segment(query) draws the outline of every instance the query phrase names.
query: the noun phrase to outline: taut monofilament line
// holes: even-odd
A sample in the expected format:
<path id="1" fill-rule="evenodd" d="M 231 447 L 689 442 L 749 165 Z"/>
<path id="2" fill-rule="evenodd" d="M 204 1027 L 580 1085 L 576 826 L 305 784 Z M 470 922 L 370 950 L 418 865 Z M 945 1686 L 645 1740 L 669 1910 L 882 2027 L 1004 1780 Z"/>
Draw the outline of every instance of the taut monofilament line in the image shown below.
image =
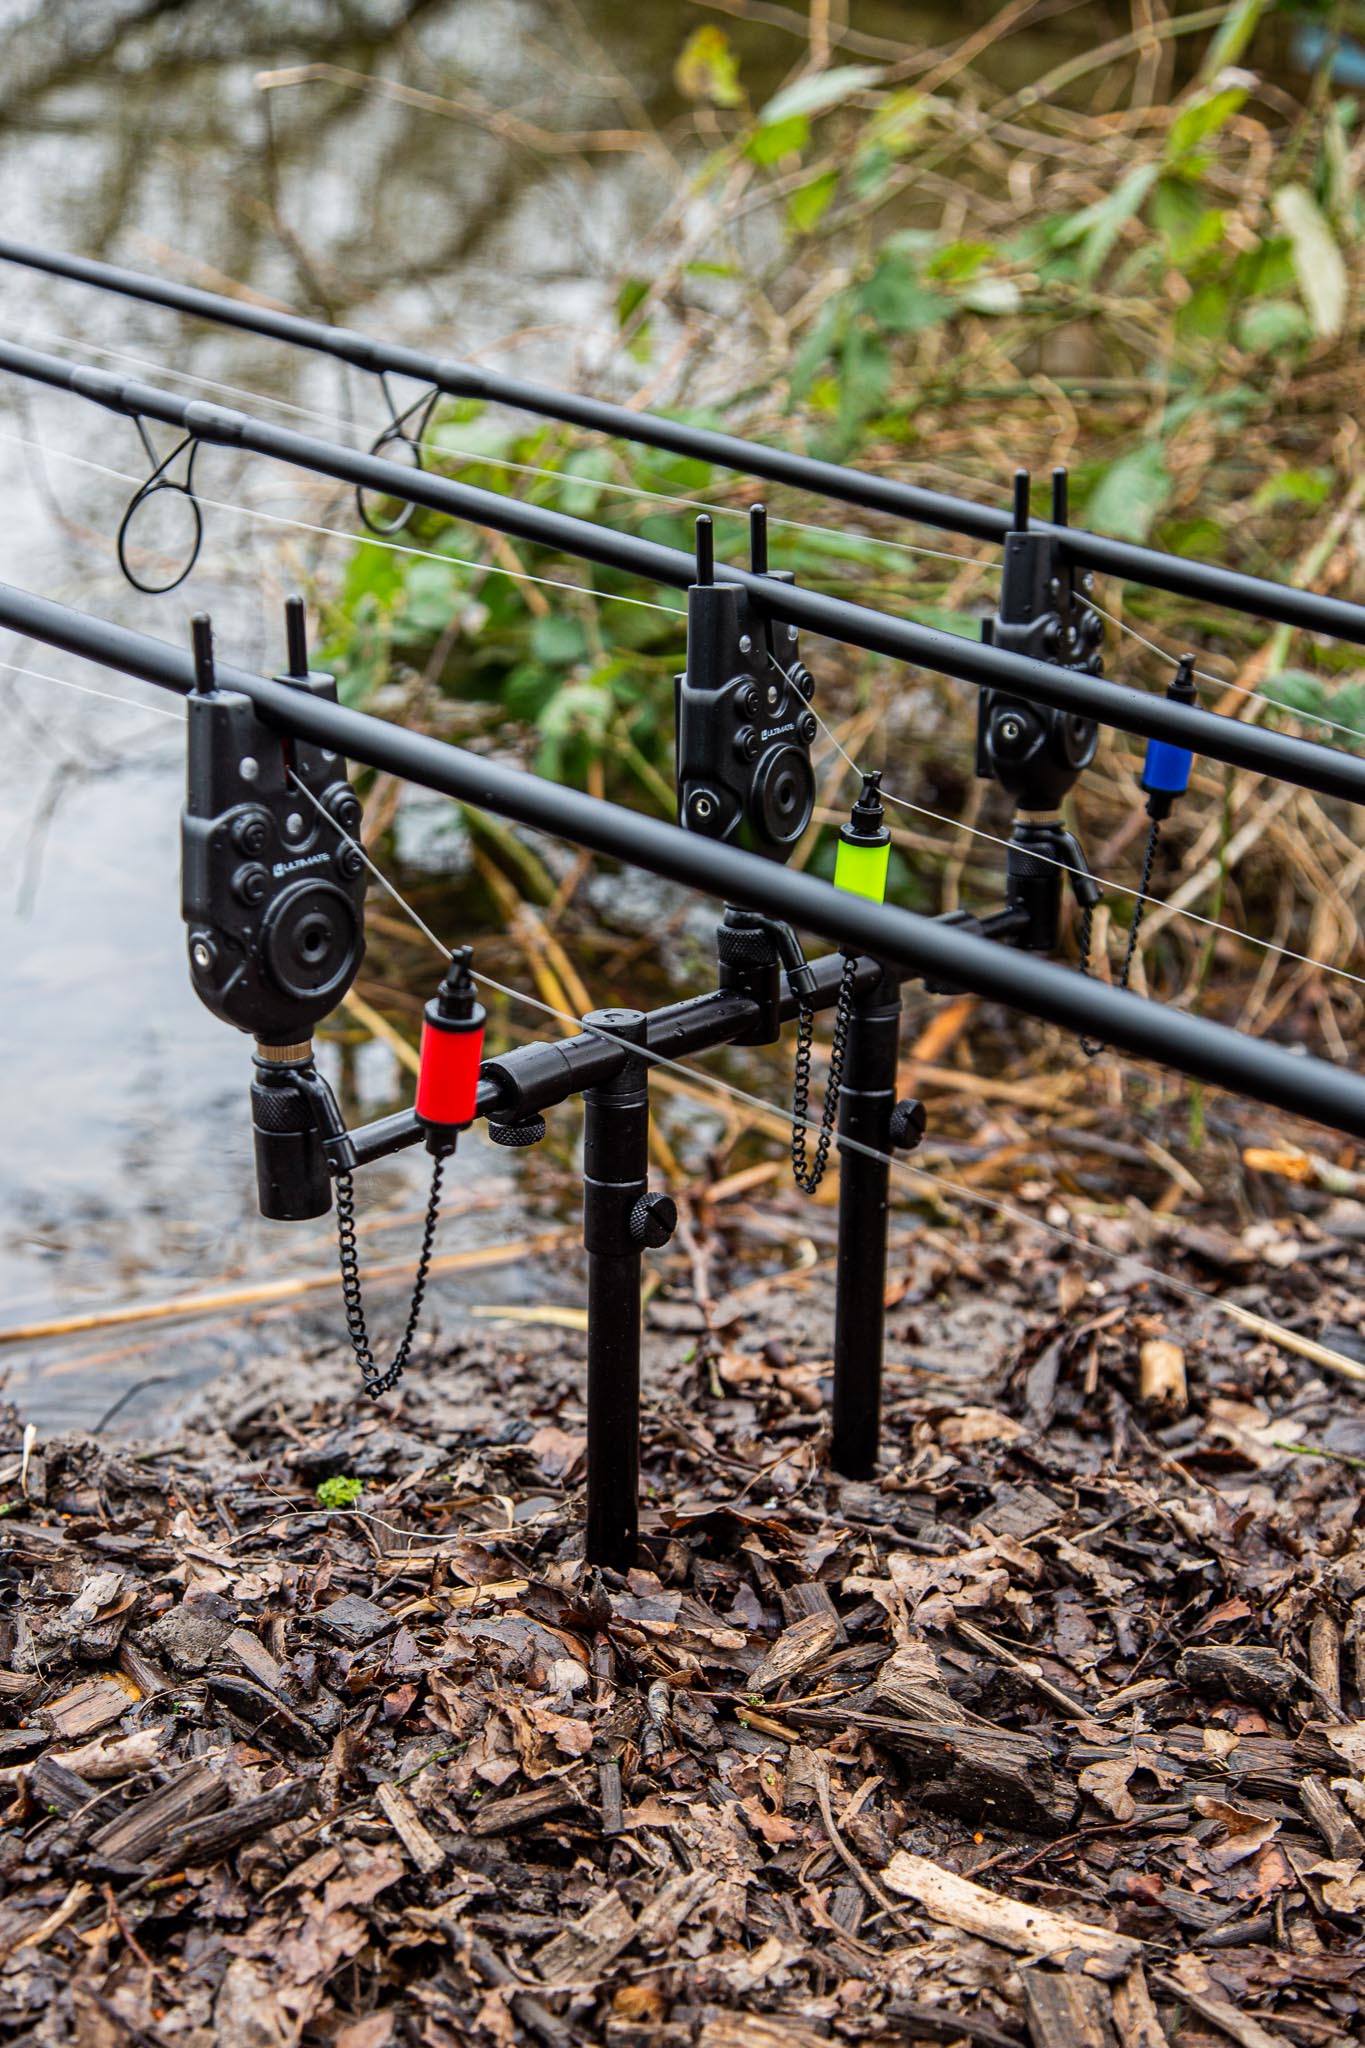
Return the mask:
<path id="1" fill-rule="evenodd" d="M 984 541 L 1003 542 L 1013 526 L 1011 512 L 669 418 L 555 388 L 306 318 L 121 267 L 0 236 L 0 260 L 335 358 L 375 375 L 403 375 L 441 394 L 495 403 L 632 443 L 667 450 L 854 506 Z M 1081 567 L 1279 623 L 1365 645 L 1365 606 L 1068 526 L 1052 525 L 1043 530 L 1062 536 L 1072 560 Z M 395 414 L 376 442 L 376 448 L 404 437 L 421 400 Z"/>
<path id="2" fill-rule="evenodd" d="M 765 618 L 1083 718 L 1350 802 L 1365 802 L 1365 762 L 1328 747 L 1103 680 L 1091 673 L 905 620 L 727 563 L 720 577 L 742 589 Z M 275 458 L 376 494 L 412 503 L 666 587 L 688 590 L 697 578 L 694 558 L 683 551 L 352 450 L 335 443 L 267 424 L 243 412 L 176 397 L 162 390 L 11 344 L 0 344 L 0 369 L 69 393 L 135 420 L 156 420 L 176 427 L 195 443 L 210 443 Z M 1050 526 L 1027 529 L 1045 539 L 1053 534 Z"/>

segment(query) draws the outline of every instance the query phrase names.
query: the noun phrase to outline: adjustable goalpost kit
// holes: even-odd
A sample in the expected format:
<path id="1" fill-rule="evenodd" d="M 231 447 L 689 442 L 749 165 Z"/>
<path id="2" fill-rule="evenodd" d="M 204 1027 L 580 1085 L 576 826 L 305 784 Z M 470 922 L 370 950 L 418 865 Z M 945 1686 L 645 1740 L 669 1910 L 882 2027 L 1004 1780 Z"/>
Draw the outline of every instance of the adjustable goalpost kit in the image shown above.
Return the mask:
<path id="1" fill-rule="evenodd" d="M 769 1045 L 797 1023 L 792 1162 L 797 1185 L 813 1193 L 835 1144 L 840 1152 L 831 1461 L 847 1477 L 872 1476 L 878 1444 L 891 1155 L 924 1135 L 923 1105 L 896 1099 L 901 985 L 978 994 L 1076 1031 L 1089 1052 L 1107 1044 L 1365 1138 L 1365 1082 L 1349 1071 L 1133 995 L 1126 989 L 1163 819 L 1188 785 L 1195 752 L 1352 802 L 1365 802 L 1365 761 L 1197 708 L 1188 657 L 1163 698 L 1103 680 L 1100 616 L 1088 600 L 1092 565 L 1365 642 L 1365 608 L 1083 535 L 1068 525 L 1064 472 L 1054 472 L 1051 521 L 1031 521 L 1023 472 L 1002 528 L 986 510 L 786 454 L 372 344 L 362 337 L 0 240 L 0 256 L 247 327 L 448 390 L 467 374 L 490 396 L 916 518 L 939 517 L 1004 542 L 1002 596 L 979 644 L 807 590 L 769 566 L 765 511 L 751 512 L 749 567 L 716 564 L 710 518 L 698 519 L 695 556 L 22 348 L 0 343 L 0 366 L 133 418 L 154 465 L 119 528 L 120 559 L 136 505 L 157 488 L 184 490 L 200 522 L 189 469 L 178 483 L 172 464 L 211 442 L 279 458 L 403 504 L 418 504 L 687 592 L 686 664 L 676 683 L 676 827 L 339 706 L 333 679 L 310 669 L 301 603 L 287 605 L 285 669 L 271 680 L 217 662 L 207 619 L 195 619 L 191 653 L 0 584 L 0 625 L 188 696 L 188 778 L 181 863 L 192 982 L 209 1009 L 256 1040 L 251 1100 L 260 1209 L 274 1218 L 338 1215 L 343 1298 L 351 1343 L 369 1392 L 390 1389 L 410 1357 L 427 1279 L 443 1176 L 461 1131 L 480 1118 L 496 1143 L 526 1147 L 544 1136 L 546 1111 L 579 1094 L 584 1100 L 584 1233 L 588 1278 L 587 1558 L 622 1570 L 637 1550 L 641 1255 L 670 1241 L 676 1205 L 648 1187 L 649 1066 L 726 1044 Z M 468 948 L 457 948 L 426 1010 L 414 1107 L 352 1131 L 313 1059 L 312 1033 L 346 993 L 361 965 L 366 864 L 347 761 L 370 766 L 696 889 L 721 902 L 715 991 L 659 1010 L 592 1010 L 577 1037 L 483 1058 L 484 1022 Z M 885 902 L 889 847 L 879 775 L 867 775 L 836 843 L 833 885 L 785 866 L 814 816 L 815 683 L 798 650 L 803 627 L 977 684 L 977 769 L 1015 802 L 1000 909 L 927 918 Z M 1150 833 L 1119 986 L 1089 976 L 1089 925 L 1102 892 L 1060 807 L 1095 754 L 1100 722 L 1143 736 Z M 391 1362 L 373 1356 L 356 1262 L 353 1174 L 366 1163 L 420 1142 L 432 1156 L 432 1184 L 408 1320 Z M 835 1013 L 823 1107 L 810 1112 L 813 1019 Z M 1081 972 L 1053 963 L 1068 886 L 1081 913 Z M 396 409 L 380 443 L 420 447 L 423 424 Z M 148 419 L 178 428 L 184 439 L 164 461 L 150 448 Z M 808 961 L 796 930 L 830 939 L 837 950 Z"/>

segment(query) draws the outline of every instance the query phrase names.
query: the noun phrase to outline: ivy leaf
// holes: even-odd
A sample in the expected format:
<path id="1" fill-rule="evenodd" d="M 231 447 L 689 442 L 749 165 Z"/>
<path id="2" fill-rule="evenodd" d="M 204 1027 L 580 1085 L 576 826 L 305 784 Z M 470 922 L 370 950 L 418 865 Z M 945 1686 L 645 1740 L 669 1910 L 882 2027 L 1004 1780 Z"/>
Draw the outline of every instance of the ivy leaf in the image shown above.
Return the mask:
<path id="1" fill-rule="evenodd" d="M 1118 459 L 1106 470 L 1090 496 L 1087 507 L 1087 522 L 1101 531 L 1138 543 L 1145 541 L 1155 519 L 1168 498 L 1172 480 L 1165 466 L 1161 445 L 1152 442 Z"/>
<path id="2" fill-rule="evenodd" d="M 1323 339 L 1340 333 L 1344 322 L 1347 299 L 1347 274 L 1342 255 L 1329 225 L 1310 193 L 1302 186 L 1290 184 L 1275 194 L 1272 204 L 1276 218 L 1289 236 L 1296 278 L 1316 334 Z"/>
<path id="3" fill-rule="evenodd" d="M 808 75 L 780 91 L 761 111 L 758 118 L 760 127 L 768 127 L 796 116 L 808 116 L 824 112 L 878 83 L 884 75 L 881 66 L 849 65 Z"/>

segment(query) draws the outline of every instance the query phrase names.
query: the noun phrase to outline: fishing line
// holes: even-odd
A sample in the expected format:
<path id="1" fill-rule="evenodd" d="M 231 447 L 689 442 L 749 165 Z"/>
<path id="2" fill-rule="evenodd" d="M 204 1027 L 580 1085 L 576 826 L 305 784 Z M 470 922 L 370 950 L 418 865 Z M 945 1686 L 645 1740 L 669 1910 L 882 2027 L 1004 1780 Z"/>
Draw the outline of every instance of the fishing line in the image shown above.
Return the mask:
<path id="1" fill-rule="evenodd" d="M 200 502 L 215 509 L 355 544 L 369 542 L 420 558 L 444 561 L 605 600 L 603 593 L 558 579 L 541 578 L 476 558 L 457 557 L 399 545 L 372 534 L 362 536 L 226 501 L 201 497 Z M 741 519 L 748 518 L 745 509 L 686 498 L 602 479 L 567 478 L 565 473 L 477 451 L 444 447 L 438 450 L 463 461 L 516 471 L 561 485 L 571 481 L 682 509 Z M 274 405 L 305 419 L 368 430 L 353 417 L 277 399 L 230 383 L 174 369 L 123 350 L 96 344 L 79 344 L 64 335 L 39 336 L 69 347 L 86 347 L 117 360 L 239 398 Z M 1357 739 L 1365 737 L 1365 730 L 1325 715 L 1286 705 L 1268 693 L 1196 669 L 1191 672 L 1199 681 L 1261 702 L 1302 724 L 1313 725 Z M 997 576 L 999 565 L 971 555 L 873 536 L 855 535 L 870 547 L 950 561 Z M 127 483 L 138 484 L 143 479 L 20 435 L 7 433 L 0 437 L 16 445 L 78 464 Z M 1092 598 L 1080 596 L 1089 609 L 1173 668 L 1179 665 L 1175 656 Z M 847 531 L 810 521 L 769 517 L 769 525 L 847 541 Z M 648 601 L 618 595 L 612 601 L 651 609 Z M 682 617 L 681 608 L 656 604 L 652 608 Z"/>
<path id="2" fill-rule="evenodd" d="M 600 590 L 507 567 L 496 562 L 419 548 L 368 534 L 360 534 L 265 511 L 233 501 L 218 500 L 196 493 L 201 505 L 241 517 L 345 542 L 353 546 L 374 547 L 443 564 L 465 567 L 587 597 L 605 604 L 623 604 L 685 618 L 682 608 Z M 80 466 L 121 482 L 137 485 L 145 480 L 71 451 L 51 448 L 37 440 L 0 430 L 0 440 Z"/>
<path id="3" fill-rule="evenodd" d="M 1167 909 L 1171 915 L 1260 948 L 1269 953 L 1332 974 L 1359 986 L 1365 986 L 1365 977 L 1346 968 L 1262 938 L 1186 908 L 1175 908 L 1167 899 L 1146 897 L 1129 885 L 1102 876 L 1096 878 L 1109 891 Z M 357 544 L 383 547 L 407 555 L 479 569 L 612 602 L 623 602 L 683 617 L 677 608 L 632 598 L 605 598 L 601 592 L 471 559 L 449 556 L 371 537 Z M 971 826 L 883 789 L 884 798 L 897 807 L 1008 851 L 1009 841 L 980 827 Z M 339 530 L 264 512 L 226 501 L 201 500 L 216 509 L 327 537 L 357 542 L 357 537 Z M 181 722 L 176 714 L 32 670 L 14 670 L 92 696 Z M 65 459 L 122 481 L 137 480 L 88 458 L 61 451 L 48 451 L 39 443 L 0 431 L 0 438 Z M 811 706 L 818 726 L 849 769 L 861 777 L 864 772 L 825 720 Z M 1040 852 L 1033 857 L 1069 872 L 1066 863 Z M 15 668 L 14 664 L 0 663 L 0 667 Z"/>
<path id="4" fill-rule="evenodd" d="M 1332 974 L 1357 986 L 1365 986 L 1365 977 L 1341 966 L 1310 956 L 1185 908 L 1176 908 L 1166 899 L 1147 897 L 1145 902 L 1168 910 L 1171 915 L 1252 945 L 1283 958 Z M 955 832 L 962 832 L 1008 851 L 1009 841 L 980 827 L 971 826 L 883 789 L 884 798 L 898 807 Z M 183 723 L 176 713 L 89 688 L 59 677 L 1 662 L 0 666 L 92 696 Z M 206 505 L 329 537 L 356 539 L 337 530 L 261 512 L 240 505 L 205 499 Z M 383 547 L 437 561 L 453 561 L 513 577 L 520 573 L 494 565 L 436 554 L 399 543 L 370 539 L 362 544 Z M 822 732 L 850 770 L 861 777 L 864 772 L 822 716 L 811 707 Z M 87 458 L 56 451 L 66 459 L 125 481 L 135 480 Z M 1108 890 L 1142 902 L 1142 893 L 1128 885 L 1102 876 L 1096 878 Z M 602 594 L 582 587 L 527 575 L 525 580 L 600 598 Z M 1065 863 L 1040 852 L 1032 856 L 1069 873 Z M 649 605 L 644 600 L 620 599 L 679 616 L 674 607 Z M 42 445 L 0 432 L 0 439 L 20 441 L 21 445 L 41 449 Z M 429 929 L 426 934 L 434 945 L 441 945 Z"/>
<path id="5" fill-rule="evenodd" d="M 322 409 L 253 390 L 138 355 L 117 347 L 48 331 L 41 331 L 30 338 L 46 344 L 104 357 L 141 370 L 150 371 L 205 390 L 251 400 L 299 417 L 334 427 L 341 426 L 364 434 L 373 430 L 366 423 L 352 415 Z"/>
<path id="6" fill-rule="evenodd" d="M 123 706 L 130 709 L 169 720 L 183 726 L 186 722 L 184 715 L 158 705 L 141 702 L 74 682 L 68 679 L 11 662 L 0 660 L 0 668 L 16 675 L 45 681 L 87 696 Z"/>
<path id="7" fill-rule="evenodd" d="M 1190 672 L 1196 679 L 1212 687 L 1262 701 L 1271 707 L 1303 723 L 1316 724 L 1358 738 L 1365 738 L 1365 730 L 1334 719 L 1323 713 L 1312 712 L 1285 704 L 1268 693 L 1194 668 Z M 1134 639 L 1172 668 L 1179 668 L 1179 659 L 1125 621 L 1090 598 L 1081 597 L 1080 601 L 1117 628 L 1119 632 Z"/>
<path id="8" fill-rule="evenodd" d="M 1213 1313 L 1244 1327 L 1237 1305 L 1225 1303 L 1196 1284 L 1147 1265 L 1144 1261 L 1091 1242 L 1060 1225 L 1018 1209 L 1014 1205 L 895 1157 L 851 1137 L 840 1135 L 840 1148 L 883 1164 L 894 1175 L 983 1208 L 1015 1224 L 1041 1232 L 1078 1251 L 1112 1262 L 1142 1279 L 1184 1297 L 1206 1314 Z M 748 1107 L 768 1114 L 794 1129 L 799 1124 L 818 1129 L 817 1119 L 802 1117 L 737 1085 L 644 1046 L 631 1048 L 641 1059 Z M 363 845 L 337 825 L 336 830 L 355 847 L 371 873 L 446 963 L 452 953 L 380 868 Z M 582 1019 L 475 969 L 474 977 L 482 986 L 581 1032 L 586 1028 Z M 320 811 L 320 801 L 291 773 L 291 779 Z"/>
<path id="9" fill-rule="evenodd" d="M 106 345 L 41 332 L 27 338 L 102 356 L 152 373 L 257 404 L 265 404 L 330 427 L 340 426 L 363 434 L 371 432 L 370 425 L 349 415 L 326 411 L 183 370 Z M 680 509 L 745 520 L 748 509 L 655 491 L 643 486 L 556 470 L 479 450 L 456 447 L 438 439 L 431 452 L 475 465 L 484 465 L 551 481 L 562 488 L 570 485 L 611 492 Z M 769 526 L 845 540 L 864 539 L 871 547 L 974 566 L 988 573 L 1000 574 L 998 565 L 968 554 L 871 535 L 856 535 L 815 522 L 773 516 Z"/>
<path id="10" fill-rule="evenodd" d="M 1332 974 L 1365 988 L 1365 977 L 1344 967 L 1300 952 L 1182 907 L 1101 875 L 1094 877 L 1104 889 L 1168 911 L 1172 917 L 1183 918 L 1202 927 L 1239 940 L 1289 960 Z M 883 800 L 953 830 L 1008 850 L 1011 842 L 980 827 L 953 819 L 881 788 Z M 812 716 L 849 769 L 861 778 L 866 774 L 812 704 Z M 1030 858 L 1072 873 L 1066 862 L 1030 847 Z"/>
<path id="11" fill-rule="evenodd" d="M 610 597 L 594 589 L 472 558 L 444 554 L 373 536 L 363 539 L 348 532 L 227 501 L 205 498 L 201 501 L 210 507 L 250 519 L 356 545 L 372 545 L 417 558 L 466 567 L 607 602 L 619 602 L 679 617 L 684 615 L 680 608 L 631 597 Z M 1152 903 L 1203 928 L 1237 939 L 1289 960 L 1334 975 L 1359 986 L 1365 986 L 1365 976 L 1354 974 L 1348 969 L 1266 939 L 1185 908 L 1176 908 L 1167 899 L 1144 897 L 1141 891 L 1107 877 L 1096 877 L 1106 889 L 1137 901 Z M 995 845 L 1008 851 L 1009 841 L 978 826 L 971 826 L 887 791 L 885 797 L 899 808 L 949 829 Z M 32 438 L 0 431 L 0 438 L 47 456 L 52 455 L 124 482 L 137 483 L 136 477 L 70 451 L 53 450 Z M 817 710 L 814 715 L 823 732 L 850 769 L 861 776 L 862 770 Z M 1164 651 L 1106 612 L 1102 615 L 1170 661 Z M 1066 863 L 1039 852 L 1035 857 L 1069 872 Z M 1220 679 L 1203 675 L 1203 679 L 1217 684 Z M 770 654 L 774 667 L 781 668 Z"/>
<path id="12" fill-rule="evenodd" d="M 1127 1269 L 1137 1277 L 1183 1297 L 1204 1311 L 1241 1324 L 1236 1304 L 1227 1304 L 1187 1280 L 1146 1265 L 1143 1261 L 1089 1241 L 1065 1227 L 1016 1208 L 1013 1204 L 899 1159 L 851 1137 L 840 1137 L 840 1148 L 879 1162 L 901 1180 L 930 1189 L 941 1202 L 943 1193 L 986 1210 L 1018 1226 L 1039 1232 L 1079 1252 Z M 673 1059 L 646 1046 L 635 1049 L 644 1061 L 676 1074 L 692 1084 L 766 1114 L 793 1129 L 800 1124 L 817 1130 L 816 1118 L 798 1118 L 790 1110 L 701 1069 Z M 449 962 L 450 950 L 370 855 L 363 844 L 330 819 L 335 830 L 354 847 L 375 879 L 443 960 Z M 500 995 L 581 1032 L 584 1020 L 475 969 L 475 980 Z M 86 694 L 106 696 L 59 677 L 4 662 L 2 666 Z M 322 809 L 318 799 L 291 771 L 290 779 L 316 808 Z M 153 709 L 128 699 L 112 698 L 132 709 Z"/>

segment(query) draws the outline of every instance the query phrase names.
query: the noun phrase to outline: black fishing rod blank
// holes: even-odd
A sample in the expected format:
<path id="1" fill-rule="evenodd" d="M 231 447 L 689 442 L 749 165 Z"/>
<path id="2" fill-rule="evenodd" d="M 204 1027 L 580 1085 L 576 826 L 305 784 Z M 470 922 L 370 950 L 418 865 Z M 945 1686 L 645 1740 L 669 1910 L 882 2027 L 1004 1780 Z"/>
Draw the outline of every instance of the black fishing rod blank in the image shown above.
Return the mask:
<path id="1" fill-rule="evenodd" d="M 1041 704 L 1349 802 L 1365 802 L 1365 761 L 1323 746 L 905 620 L 728 564 L 717 573 L 742 588 L 763 616 L 898 660 Z M 689 553 L 352 450 L 201 401 L 186 401 L 161 390 L 11 344 L 0 344 L 0 369 L 78 396 L 135 420 L 152 419 L 178 428 L 196 440 L 272 457 L 373 493 L 416 504 L 656 584 L 687 591 L 695 582 L 695 560 Z"/>
<path id="2" fill-rule="evenodd" d="M 870 901 L 806 874 L 349 708 L 219 661 L 219 684 L 248 696 L 269 724 L 368 766 L 704 893 L 715 900 L 743 905 L 950 989 L 977 994 L 1198 1079 L 1309 1118 L 1354 1137 L 1365 1138 L 1365 1081 L 1350 1071 L 1082 976 L 1068 968 L 896 906 Z M 195 673 L 187 651 L 0 583 L 0 625 L 186 696 Z"/>
<path id="3" fill-rule="evenodd" d="M 646 412 L 560 390 L 291 314 L 275 308 L 190 287 L 124 268 L 0 237 L 1 260 L 333 357 L 370 373 L 404 375 L 441 393 L 499 404 L 627 441 L 663 449 L 883 514 L 984 541 L 1003 541 L 1011 528 L 1010 512 Z M 1263 619 L 1365 645 L 1365 606 L 1079 529 L 1038 522 L 1043 529 L 1063 537 L 1072 560 L 1085 568 Z"/>
<path id="4" fill-rule="evenodd" d="M 835 1003 L 852 1007 L 847 1070 L 837 1090 L 841 1175 L 837 1250 L 832 1463 L 848 1477 L 873 1476 L 878 1446 L 890 1150 L 915 1145 L 924 1125 L 921 1105 L 895 1102 L 899 981 L 929 971 L 937 984 L 998 996 L 1036 1014 L 1101 1031 L 1114 1042 L 1365 1137 L 1365 1084 L 1347 1072 L 1098 985 L 1034 956 L 862 896 L 876 834 L 857 830 L 851 889 L 828 885 L 727 844 L 632 813 L 336 705 L 326 679 L 309 673 L 300 609 L 291 612 L 289 669 L 273 681 L 213 661 L 206 620 L 196 622 L 193 655 L 0 585 L 0 623 L 183 694 L 192 693 L 185 872 L 211 865 L 224 884 L 185 890 L 190 949 L 207 939 L 260 976 L 228 1005 L 213 974 L 201 994 L 243 1030 L 311 1030 L 338 998 L 325 932 L 310 948 L 304 924 L 327 924 L 335 912 L 333 872 L 351 882 L 332 824 L 355 804 L 344 779 L 350 757 L 724 898 L 734 918 L 789 919 L 834 938 L 841 951 L 767 986 L 765 976 L 659 1012 L 593 1011 L 569 1042 L 526 1045 L 481 1062 L 483 1013 L 474 997 L 467 951 L 457 950 L 428 1017 L 415 1107 L 352 1133 L 313 1062 L 311 1043 L 258 1044 L 252 1097 L 263 1204 L 271 1214 L 315 1216 L 334 1181 L 347 1326 L 368 1392 L 387 1394 L 409 1360 L 432 1256 L 443 1170 L 460 1130 L 481 1114 L 500 1143 L 531 1144 L 544 1134 L 543 1110 L 580 1093 L 585 1103 L 584 1244 L 588 1262 L 588 1430 L 586 1552 L 589 1563 L 625 1571 L 637 1557 L 642 1252 L 667 1244 L 677 1219 L 672 1199 L 648 1189 L 648 1058 L 777 1037 L 785 1020 Z M 391 1365 L 379 1368 L 371 1352 L 360 1291 L 351 1175 L 362 1162 L 424 1139 L 436 1160 L 408 1320 Z M 308 799 L 323 822 L 315 844 L 302 820 L 255 801 L 274 748 L 282 759 L 315 763 L 322 787 Z M 307 897 L 283 942 L 273 920 L 300 887 Z M 349 902 L 339 924 L 350 974 L 360 959 Z M 275 849 L 264 892 L 237 886 Z"/>

